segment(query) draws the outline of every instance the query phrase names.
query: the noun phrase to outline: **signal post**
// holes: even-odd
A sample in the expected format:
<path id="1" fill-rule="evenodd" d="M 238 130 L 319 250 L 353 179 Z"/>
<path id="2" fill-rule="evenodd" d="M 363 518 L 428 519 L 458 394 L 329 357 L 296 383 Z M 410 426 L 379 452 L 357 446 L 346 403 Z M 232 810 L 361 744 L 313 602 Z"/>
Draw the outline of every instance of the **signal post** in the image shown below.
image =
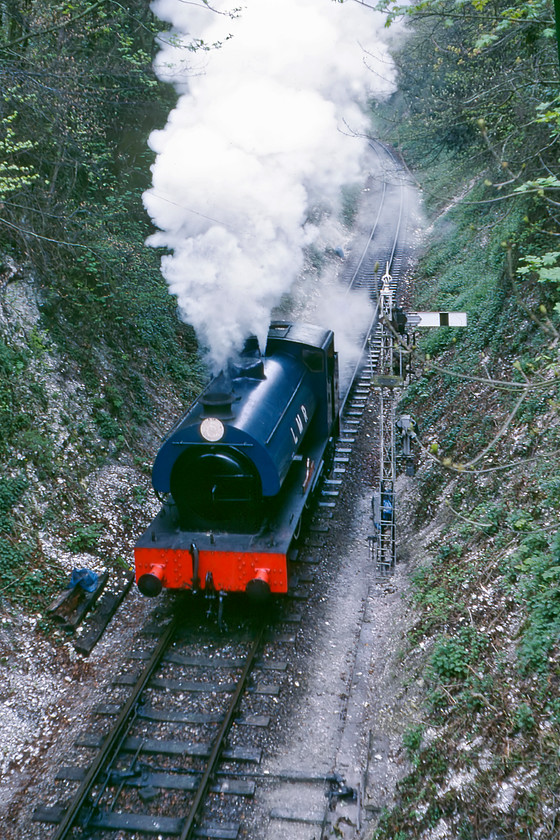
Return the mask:
<path id="1" fill-rule="evenodd" d="M 396 559 L 395 485 L 396 481 L 396 432 L 398 432 L 407 475 L 414 476 L 414 464 L 412 446 L 418 430 L 413 416 L 404 414 L 395 419 L 395 407 L 402 388 L 408 383 L 411 370 L 411 355 L 415 342 L 415 328 L 444 326 L 461 327 L 467 325 L 467 314 L 462 312 L 419 312 L 406 314 L 394 305 L 394 285 L 387 266 L 382 278 L 378 302 L 379 320 L 376 334 L 370 346 L 370 353 L 372 357 L 372 370 L 378 370 L 372 376 L 371 385 L 379 393 L 379 483 L 374 491 L 372 499 L 372 512 L 374 532 L 370 539 L 372 558 L 379 574 L 387 574 L 393 569 Z M 372 355 L 378 351 L 376 365 Z"/>

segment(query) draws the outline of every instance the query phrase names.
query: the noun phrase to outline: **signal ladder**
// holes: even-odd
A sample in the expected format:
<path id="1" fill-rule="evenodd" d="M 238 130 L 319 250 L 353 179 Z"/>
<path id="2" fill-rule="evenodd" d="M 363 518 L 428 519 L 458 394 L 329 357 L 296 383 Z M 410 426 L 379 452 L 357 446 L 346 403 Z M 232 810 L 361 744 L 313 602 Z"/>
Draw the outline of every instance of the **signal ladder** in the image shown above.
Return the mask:
<path id="1" fill-rule="evenodd" d="M 395 429 L 395 407 L 394 388 L 404 385 L 399 364 L 399 375 L 395 375 L 394 370 L 395 355 L 393 332 L 387 327 L 393 322 L 393 309 L 396 284 L 391 277 L 388 264 L 382 279 L 379 295 L 379 319 L 377 329 L 371 340 L 370 348 L 371 384 L 379 392 L 379 484 L 373 495 L 372 501 L 374 533 L 370 540 L 373 561 L 378 572 L 383 575 L 389 573 L 395 565 L 396 557 L 395 488 L 396 476 Z"/>
<path id="2" fill-rule="evenodd" d="M 379 319 L 376 329 L 370 337 L 367 356 L 358 380 L 352 389 L 351 397 L 342 414 L 340 431 L 336 442 L 332 469 L 329 476 L 324 480 L 318 505 L 326 513 L 335 506 L 351 451 L 372 387 L 378 388 L 380 399 L 380 445 L 379 488 L 374 492 L 372 501 L 375 532 L 370 541 L 373 558 L 378 571 L 382 574 L 388 573 L 394 566 L 396 557 L 396 533 L 394 500 L 396 473 L 395 438 L 395 401 L 393 397 L 393 388 L 403 384 L 403 379 L 393 375 L 394 342 L 392 332 L 382 324 L 390 324 L 393 317 L 393 301 L 398 283 L 389 275 L 388 265 L 381 281 L 379 296 Z"/>

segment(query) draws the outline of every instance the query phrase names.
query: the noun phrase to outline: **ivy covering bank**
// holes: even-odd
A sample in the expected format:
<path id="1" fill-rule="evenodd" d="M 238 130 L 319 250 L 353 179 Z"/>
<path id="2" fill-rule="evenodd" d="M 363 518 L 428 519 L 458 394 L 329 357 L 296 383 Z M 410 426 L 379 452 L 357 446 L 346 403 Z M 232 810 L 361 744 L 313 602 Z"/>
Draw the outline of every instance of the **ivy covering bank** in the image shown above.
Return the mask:
<path id="1" fill-rule="evenodd" d="M 165 413 L 157 409 L 157 398 L 188 401 L 199 385 L 201 374 L 193 331 L 178 321 L 174 303 L 159 273 L 159 255 L 143 243 L 151 231 L 140 197 L 149 184 L 151 157 L 147 143 L 149 131 L 164 124 L 174 97 L 172 89 L 157 82 L 151 67 L 159 28 L 146 3 L 139 0 L 123 4 L 107 0 L 87 4 L 49 0 L 0 3 L 0 295 L 0 597 L 39 611 L 66 577 L 58 562 L 44 553 L 46 542 L 53 546 L 52 552 L 89 553 L 94 561 L 121 564 L 130 560 L 120 556 L 122 538 L 92 504 L 87 476 L 112 464 L 129 465 L 137 474 L 128 491 L 112 500 L 119 521 L 129 535 L 136 531 L 148 482 L 146 453 L 154 416 L 160 424 L 155 435 L 165 432 Z"/>

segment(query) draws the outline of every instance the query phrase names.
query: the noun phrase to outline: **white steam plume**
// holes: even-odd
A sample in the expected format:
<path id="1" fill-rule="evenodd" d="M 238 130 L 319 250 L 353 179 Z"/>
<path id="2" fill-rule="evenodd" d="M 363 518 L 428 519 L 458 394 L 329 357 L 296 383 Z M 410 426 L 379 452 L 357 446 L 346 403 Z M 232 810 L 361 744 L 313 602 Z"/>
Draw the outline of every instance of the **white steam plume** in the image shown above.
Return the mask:
<path id="1" fill-rule="evenodd" d="M 251 333 L 264 345 L 272 309 L 289 289 L 302 268 L 305 249 L 320 235 L 321 221 L 338 212 L 341 187 L 360 180 L 360 162 L 365 142 L 361 136 L 368 126 L 366 108 L 369 98 L 384 98 L 394 90 L 394 69 L 382 40 L 383 19 L 358 3 L 336 3 L 331 0 L 247 0 L 236 16 L 229 16 L 230 2 L 217 0 L 211 8 L 175 0 L 155 0 L 151 7 L 161 19 L 172 23 L 172 33 L 164 33 L 155 69 L 161 78 L 174 84 L 180 97 L 163 130 L 152 132 L 150 145 L 157 155 L 153 169 L 153 187 L 144 194 L 144 203 L 158 231 L 147 242 L 172 251 L 162 259 L 162 272 L 177 299 L 182 319 L 193 325 L 215 371 L 223 367 Z M 187 45 L 204 43 L 194 52 Z"/>

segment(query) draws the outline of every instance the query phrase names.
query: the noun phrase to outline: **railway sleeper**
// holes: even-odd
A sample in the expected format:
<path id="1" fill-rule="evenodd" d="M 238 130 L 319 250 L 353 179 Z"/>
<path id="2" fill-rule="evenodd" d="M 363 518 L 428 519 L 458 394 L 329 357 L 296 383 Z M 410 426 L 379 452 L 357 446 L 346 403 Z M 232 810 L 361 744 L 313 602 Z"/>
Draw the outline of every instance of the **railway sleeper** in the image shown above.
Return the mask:
<path id="1" fill-rule="evenodd" d="M 121 772 L 115 769 L 110 773 L 109 783 L 113 785 L 123 784 L 128 787 L 142 788 L 148 786 L 160 790 L 174 790 L 193 791 L 198 789 L 200 773 L 174 773 L 155 772 L 146 767 L 140 767 L 132 774 L 128 771 Z M 255 782 L 247 780 L 222 778 L 210 787 L 212 793 L 224 794 L 239 796 L 253 796 L 255 791 Z M 80 782 L 87 776 L 87 768 L 71 766 L 61 768 L 56 775 L 56 780 Z"/>
<path id="2" fill-rule="evenodd" d="M 206 758 L 210 755 L 211 748 L 208 744 L 171 740 L 145 739 L 134 737 L 127 737 L 122 746 L 122 751 L 128 753 L 138 751 L 140 747 L 142 753 L 149 755 L 187 756 L 191 757 Z M 262 756 L 262 750 L 257 748 L 245 748 L 240 746 L 224 749 L 222 756 L 223 760 L 259 764 Z M 93 734 L 86 734 L 76 742 L 78 746 L 98 749 L 102 747 L 104 737 Z"/>
<path id="3" fill-rule="evenodd" d="M 242 658 L 228 659 L 215 657 L 201 656 L 189 656 L 175 652 L 167 653 L 163 658 L 163 662 L 167 664 L 175 664 L 188 667 L 216 669 L 224 668 L 230 670 L 243 667 L 246 661 Z M 257 659 L 254 666 L 255 669 L 268 670 L 285 670 L 287 666 L 286 662 L 270 660 L 259 660 Z M 142 660 L 149 659 L 150 655 L 150 651 L 143 651 L 139 652 L 133 652 L 130 656 L 131 659 Z"/>
<path id="4" fill-rule="evenodd" d="M 87 824 L 89 829 L 137 832 L 147 834 L 157 833 L 169 836 L 179 836 L 182 832 L 184 820 L 182 818 L 153 816 L 144 814 L 120 813 L 109 811 L 101 811 L 90 819 Z M 194 830 L 194 836 L 216 840 L 236 840 L 241 825 L 228 823 L 223 825 L 211 824 L 202 825 Z M 59 806 L 41 806 L 36 809 L 33 817 L 35 821 L 50 823 L 61 823 L 66 809 Z"/>
<path id="5" fill-rule="evenodd" d="M 232 693 L 238 685 L 234 682 L 220 683 L 195 682 L 160 678 L 153 678 L 149 684 L 150 689 L 170 690 L 197 693 Z M 135 685 L 137 681 L 137 676 L 133 674 L 124 674 L 116 677 L 114 681 L 116 685 Z M 270 686 L 264 686 L 260 683 L 256 683 L 249 691 L 257 694 L 270 693 Z"/>
<path id="6" fill-rule="evenodd" d="M 188 713 L 180 711 L 162 710 L 144 704 L 139 707 L 137 714 L 138 718 L 154 722 L 160 722 L 177 723 L 189 725 L 203 725 L 221 723 L 224 715 L 212 713 Z M 266 728 L 270 723 L 270 716 L 253 714 L 237 716 L 235 720 L 236 725 L 242 726 Z M 96 713 L 101 715 L 116 716 L 121 713 L 122 707 L 118 704 L 107 704 L 97 707 Z M 283 663 L 285 668 L 287 664 Z"/>

